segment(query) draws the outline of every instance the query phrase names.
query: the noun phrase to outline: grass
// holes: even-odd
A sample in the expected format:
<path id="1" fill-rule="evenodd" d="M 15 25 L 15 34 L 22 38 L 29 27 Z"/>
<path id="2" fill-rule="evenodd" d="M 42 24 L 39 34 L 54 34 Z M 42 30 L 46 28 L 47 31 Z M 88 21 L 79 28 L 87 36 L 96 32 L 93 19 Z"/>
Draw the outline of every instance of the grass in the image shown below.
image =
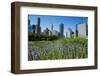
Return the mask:
<path id="1" fill-rule="evenodd" d="M 48 60 L 63 59 L 76 59 L 87 58 L 87 39 L 85 38 L 60 38 L 62 39 L 51 41 L 32 41 L 28 43 L 28 60 Z"/>

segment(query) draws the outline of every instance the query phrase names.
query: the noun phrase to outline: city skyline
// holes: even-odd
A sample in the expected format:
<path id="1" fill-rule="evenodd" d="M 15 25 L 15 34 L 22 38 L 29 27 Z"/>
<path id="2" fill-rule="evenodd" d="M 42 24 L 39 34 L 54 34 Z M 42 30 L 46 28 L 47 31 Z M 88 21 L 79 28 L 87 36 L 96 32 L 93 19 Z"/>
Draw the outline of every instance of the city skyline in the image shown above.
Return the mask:
<path id="1" fill-rule="evenodd" d="M 85 23 L 89 22 L 88 21 L 88 18 L 86 17 L 77 17 L 73 16 L 75 17 L 71 16 L 54 16 L 40 15 L 28 15 L 28 20 L 30 20 L 30 26 L 34 25 L 32 24 L 36 25 L 37 23 L 37 18 L 39 17 L 41 20 L 40 24 L 41 28 L 41 32 L 42 32 L 47 28 L 51 30 L 51 26 L 53 23 L 53 29 L 59 32 L 60 30 L 60 24 L 64 24 L 64 36 L 65 36 L 68 29 L 69 28 L 73 29 L 71 30 L 75 32 L 76 26 L 76 24 Z"/>

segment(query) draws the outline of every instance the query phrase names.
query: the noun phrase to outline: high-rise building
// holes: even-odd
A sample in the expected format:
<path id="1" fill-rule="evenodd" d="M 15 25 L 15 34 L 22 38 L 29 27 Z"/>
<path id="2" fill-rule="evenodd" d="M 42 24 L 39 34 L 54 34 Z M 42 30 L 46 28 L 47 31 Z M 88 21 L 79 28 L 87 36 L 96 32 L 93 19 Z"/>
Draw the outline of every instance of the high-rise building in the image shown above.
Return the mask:
<path id="1" fill-rule="evenodd" d="M 30 23 L 30 20 L 28 20 L 28 32 L 32 32 L 32 27 Z"/>
<path id="2" fill-rule="evenodd" d="M 61 23 L 60 26 L 59 30 L 60 28 L 60 32 L 58 33 L 60 33 L 60 37 L 63 37 L 64 35 L 64 24 Z"/>
<path id="3" fill-rule="evenodd" d="M 30 26 L 30 20 L 28 18 L 28 26 Z"/>
<path id="4" fill-rule="evenodd" d="M 52 32 L 53 31 L 49 30 L 49 36 L 52 36 Z"/>
<path id="5" fill-rule="evenodd" d="M 73 37 L 74 32 L 73 32 L 71 28 L 68 28 L 68 31 L 66 33 L 66 37 L 70 38 Z"/>
<path id="6" fill-rule="evenodd" d="M 66 38 L 68 38 L 68 32 L 66 32 Z"/>
<path id="7" fill-rule="evenodd" d="M 85 23 L 80 23 L 82 24 L 78 24 L 78 37 L 87 37 L 88 33 L 88 27 L 86 26 L 89 26 Z"/>
<path id="8" fill-rule="evenodd" d="M 37 20 L 37 26 L 40 27 L 40 17 L 38 17 Z"/>
<path id="9" fill-rule="evenodd" d="M 37 20 L 36 31 L 35 32 L 36 34 L 40 34 L 41 32 L 40 21 L 40 17 L 38 17 Z"/>
<path id="10" fill-rule="evenodd" d="M 53 24 L 51 24 L 51 31 L 53 31 Z"/>
<path id="11" fill-rule="evenodd" d="M 59 36 L 59 32 L 57 30 L 53 30 L 52 33 L 53 36 L 57 36 L 58 37 Z"/>
<path id="12" fill-rule="evenodd" d="M 76 30 L 75 34 L 77 38 L 78 36 L 78 25 L 76 23 L 76 29 L 75 32 Z"/>
<path id="13" fill-rule="evenodd" d="M 88 24 L 86 22 L 86 36 L 88 36 Z"/>
<path id="14" fill-rule="evenodd" d="M 35 31 L 36 27 L 36 25 L 33 24 L 32 26 L 33 32 L 34 34 L 36 30 Z"/>
<path id="15" fill-rule="evenodd" d="M 51 30 L 49 35 L 52 36 L 53 34 L 53 24 L 51 24 Z"/>
<path id="16" fill-rule="evenodd" d="M 49 35 L 49 29 L 47 27 L 44 31 L 44 35 L 50 36 Z"/>

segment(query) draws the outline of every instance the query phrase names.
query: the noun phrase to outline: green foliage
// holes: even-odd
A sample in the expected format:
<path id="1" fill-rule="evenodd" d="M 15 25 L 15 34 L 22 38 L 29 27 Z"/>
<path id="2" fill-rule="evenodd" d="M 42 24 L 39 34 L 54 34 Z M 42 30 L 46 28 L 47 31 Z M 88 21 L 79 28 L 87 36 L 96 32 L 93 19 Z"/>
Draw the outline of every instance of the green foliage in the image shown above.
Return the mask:
<path id="1" fill-rule="evenodd" d="M 85 38 L 59 38 L 61 39 L 50 41 L 35 41 L 29 42 L 29 51 L 30 53 L 30 48 L 34 49 L 32 51 L 33 53 L 35 48 L 39 48 L 37 49 L 38 55 L 39 57 L 35 59 L 33 54 L 33 58 L 31 54 L 29 54 L 29 58 L 30 56 L 29 60 L 47 60 L 62 59 L 76 59 L 87 58 L 87 54 L 88 56 L 87 51 L 87 41 L 89 41 Z"/>
<path id="2" fill-rule="evenodd" d="M 75 38 L 63 38 L 58 41 L 61 41 L 61 43 L 66 44 L 71 44 L 76 43 L 83 44 L 81 45 L 87 44 L 87 39 L 86 38 L 82 38 L 79 37 Z"/>
<path id="3" fill-rule="evenodd" d="M 51 36 L 40 34 L 29 33 L 28 36 L 28 41 L 48 41 L 57 40 L 59 38 L 57 36 L 53 35 Z"/>

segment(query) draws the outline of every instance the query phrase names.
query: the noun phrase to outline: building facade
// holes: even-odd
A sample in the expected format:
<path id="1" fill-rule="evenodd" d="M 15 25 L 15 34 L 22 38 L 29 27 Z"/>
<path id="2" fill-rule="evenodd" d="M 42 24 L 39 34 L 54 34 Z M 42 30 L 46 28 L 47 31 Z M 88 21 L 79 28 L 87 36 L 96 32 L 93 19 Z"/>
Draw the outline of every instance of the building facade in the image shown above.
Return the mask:
<path id="1" fill-rule="evenodd" d="M 34 34 L 35 32 L 36 27 L 33 23 L 32 28 L 34 30 L 32 30 Z"/>
<path id="2" fill-rule="evenodd" d="M 40 18 L 38 16 L 37 21 L 35 33 L 37 34 L 40 34 L 41 32 L 40 22 Z"/>
<path id="3" fill-rule="evenodd" d="M 78 37 L 87 37 L 88 35 L 88 27 L 86 26 L 89 26 L 85 23 L 81 23 L 83 24 L 78 24 Z"/>
<path id="4" fill-rule="evenodd" d="M 53 30 L 52 33 L 52 35 L 59 37 L 59 32 L 57 30 Z"/>
<path id="5" fill-rule="evenodd" d="M 68 28 L 67 32 L 66 33 L 66 37 L 69 38 L 73 37 L 74 35 L 74 33 L 71 28 Z"/>
<path id="6" fill-rule="evenodd" d="M 31 32 L 32 32 L 32 27 L 30 23 L 30 20 L 28 20 L 28 31 Z"/>
<path id="7" fill-rule="evenodd" d="M 49 36 L 49 29 L 47 28 L 43 31 L 44 35 L 45 35 Z"/>
<path id="8" fill-rule="evenodd" d="M 60 32 L 59 30 L 60 36 L 61 37 L 65 36 L 64 35 L 64 24 L 61 23 L 59 27 Z"/>

